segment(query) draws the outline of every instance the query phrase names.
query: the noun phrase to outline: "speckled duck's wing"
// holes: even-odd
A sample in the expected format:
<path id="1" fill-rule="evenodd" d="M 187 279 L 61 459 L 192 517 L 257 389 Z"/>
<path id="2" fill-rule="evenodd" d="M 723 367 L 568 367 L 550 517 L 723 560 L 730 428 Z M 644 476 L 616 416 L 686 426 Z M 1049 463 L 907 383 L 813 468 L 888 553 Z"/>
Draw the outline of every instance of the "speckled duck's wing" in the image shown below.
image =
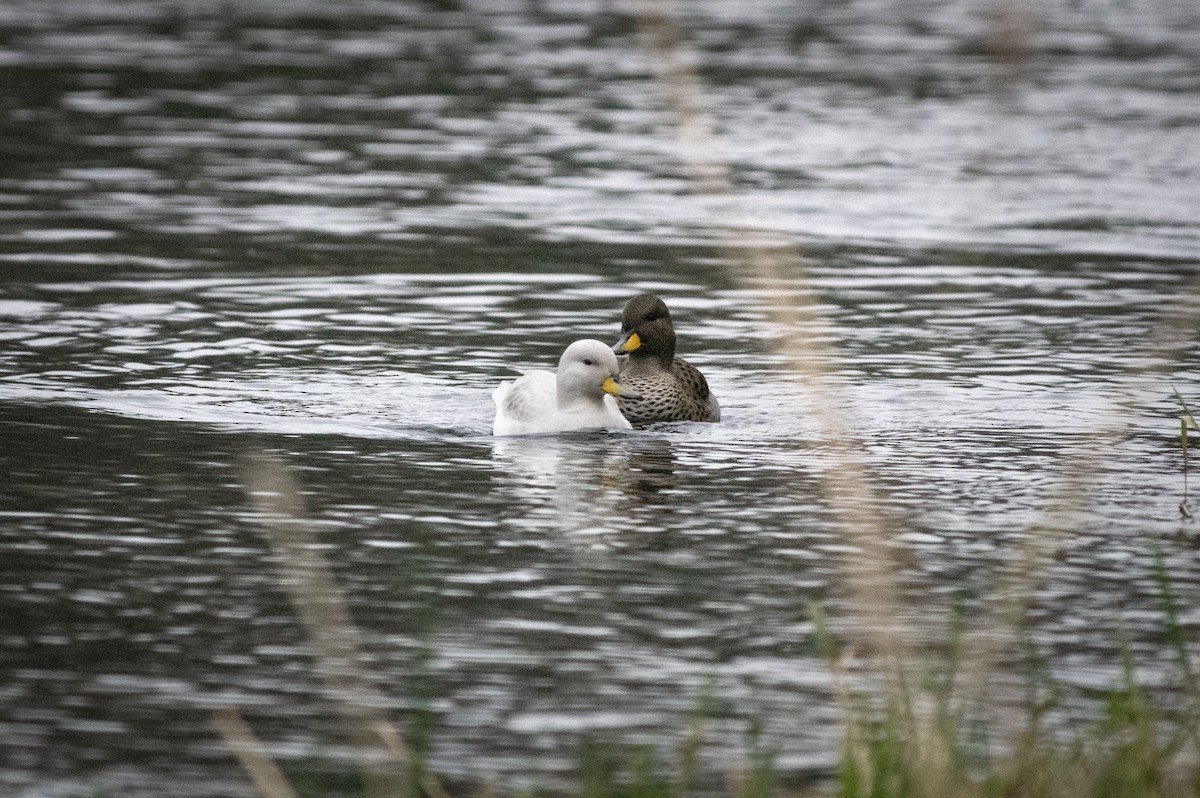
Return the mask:
<path id="1" fill-rule="evenodd" d="M 706 380 L 699 370 L 682 359 L 676 358 L 673 363 L 672 373 L 680 387 L 687 420 L 707 422 L 715 422 L 720 420 L 720 410 L 716 398 L 711 392 Z"/>
<path id="2" fill-rule="evenodd" d="M 621 371 L 621 381 L 640 395 L 638 399 L 619 398 L 618 403 L 623 414 L 632 423 L 646 423 L 660 421 L 689 421 L 714 422 L 720 419 L 719 406 L 710 391 L 704 377 L 693 365 L 676 358 L 669 371 L 660 367 L 651 369 L 635 368 Z"/>
<path id="3" fill-rule="evenodd" d="M 497 435 L 526 434 L 553 430 L 556 411 L 556 375 L 551 371 L 532 371 L 513 381 L 502 383 L 493 393 L 493 400 L 498 407 L 493 426 L 493 433 Z"/>

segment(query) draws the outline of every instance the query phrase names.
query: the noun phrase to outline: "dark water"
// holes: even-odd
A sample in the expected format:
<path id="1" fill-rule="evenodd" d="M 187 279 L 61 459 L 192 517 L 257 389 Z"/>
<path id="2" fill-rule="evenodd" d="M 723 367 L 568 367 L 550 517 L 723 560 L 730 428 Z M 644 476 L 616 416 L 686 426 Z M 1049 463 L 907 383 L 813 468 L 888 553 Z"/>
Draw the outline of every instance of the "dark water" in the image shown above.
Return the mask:
<path id="1" fill-rule="evenodd" d="M 909 606 L 896 611 L 938 641 L 955 594 L 982 612 L 998 572 L 1019 554 L 1072 463 L 1087 462 L 1087 496 L 1030 606 L 1032 636 L 1079 704 L 1119 675 L 1115 654 L 1124 628 L 1144 682 L 1168 693 L 1175 687 L 1152 570 L 1161 550 L 1192 642 L 1200 622 L 1198 532 L 1178 515 L 1183 486 L 1173 386 L 1200 407 L 1200 318 L 1195 301 L 1200 255 L 1200 6 L 1087 0 L 1026 12 L 994 2 L 688 3 L 681 24 L 736 192 L 758 224 L 802 252 L 777 279 L 753 278 L 714 228 L 709 199 L 692 193 L 664 87 L 658 82 L 630 3 L 191 3 L 9 2 L 0 13 L 0 780 L 4 795 L 246 795 L 251 787 L 209 723 L 210 709 L 234 704 L 279 759 L 297 767 L 336 767 L 349 759 L 331 701 L 245 488 L 247 454 L 268 451 L 287 463 L 356 624 L 387 715 L 403 728 L 429 720 L 430 761 L 443 774 L 505 788 L 562 786 L 588 733 L 672 749 L 707 689 L 715 699 L 705 755 L 737 765 L 756 718 L 783 771 L 798 780 L 826 772 L 838 753 L 837 708 L 806 607 L 818 601 L 848 630 L 856 611 L 846 581 L 858 553 L 840 534 L 822 484 L 841 444 L 824 438 L 808 393 L 776 346 L 785 335 L 771 310 L 815 290 L 821 318 L 804 331 L 832 347 L 842 403 L 888 517 Z M 687 356 L 704 370 L 725 411 L 722 423 L 534 440 L 491 439 L 491 389 L 515 367 L 549 366 L 574 338 L 616 339 L 623 301 L 643 289 L 668 299 Z"/>

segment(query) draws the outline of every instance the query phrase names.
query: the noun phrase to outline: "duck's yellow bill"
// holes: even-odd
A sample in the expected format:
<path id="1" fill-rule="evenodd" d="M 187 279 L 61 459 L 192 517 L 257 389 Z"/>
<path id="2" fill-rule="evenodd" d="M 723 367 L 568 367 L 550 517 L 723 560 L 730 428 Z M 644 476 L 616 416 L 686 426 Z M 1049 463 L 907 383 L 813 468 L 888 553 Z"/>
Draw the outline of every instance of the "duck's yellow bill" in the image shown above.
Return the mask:
<path id="1" fill-rule="evenodd" d="M 643 397 L 641 393 L 619 383 L 613 377 L 607 377 L 602 384 L 602 390 L 609 394 L 620 397 L 624 399 L 639 400 Z"/>
<path id="2" fill-rule="evenodd" d="M 623 351 L 627 352 L 631 352 L 639 348 L 641 344 L 640 338 L 636 332 L 630 334 L 630 335 L 622 347 Z"/>

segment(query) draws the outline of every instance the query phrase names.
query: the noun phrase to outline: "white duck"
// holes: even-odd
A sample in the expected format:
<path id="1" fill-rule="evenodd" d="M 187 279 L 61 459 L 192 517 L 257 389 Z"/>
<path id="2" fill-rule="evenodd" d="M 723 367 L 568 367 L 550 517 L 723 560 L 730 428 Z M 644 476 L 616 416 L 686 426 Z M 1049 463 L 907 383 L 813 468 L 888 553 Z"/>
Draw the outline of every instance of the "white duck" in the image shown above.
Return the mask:
<path id="1" fill-rule="evenodd" d="M 616 356 L 608 345 L 598 340 L 584 339 L 573 343 L 562 353 L 556 373 L 542 370 L 527 373 L 518 379 L 501 383 L 492 394 L 497 410 L 493 426 L 494 435 L 519 435 L 605 428 L 612 429 L 627 429 L 632 426 L 621 413 L 613 396 L 637 396 L 617 383 L 619 368 Z"/>

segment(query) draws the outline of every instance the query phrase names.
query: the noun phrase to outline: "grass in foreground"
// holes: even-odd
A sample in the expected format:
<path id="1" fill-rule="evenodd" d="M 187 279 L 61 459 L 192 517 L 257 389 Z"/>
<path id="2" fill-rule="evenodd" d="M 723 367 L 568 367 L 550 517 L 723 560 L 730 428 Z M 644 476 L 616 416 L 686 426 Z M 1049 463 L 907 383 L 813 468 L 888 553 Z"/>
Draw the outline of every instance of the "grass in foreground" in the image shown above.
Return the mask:
<path id="1" fill-rule="evenodd" d="M 575 795 L 581 798 L 683 798 L 721 794 L 734 798 L 831 795 L 853 798 L 1200 798 L 1200 690 L 1187 636 L 1160 552 L 1154 570 L 1162 614 L 1164 638 L 1175 652 L 1176 680 L 1170 706 L 1161 706 L 1140 683 L 1129 653 L 1122 656 L 1122 678 L 1106 692 L 1099 719 L 1067 735 L 1049 721 L 1062 711 L 1060 690 L 1029 644 L 1028 686 L 1020 731 L 1007 733 L 988 719 L 995 707 L 972 693 L 962 671 L 988 671 L 988 654 L 965 653 L 960 612 L 944 657 L 930 663 L 911 653 L 875 664 L 874 679 L 851 689 L 840 665 L 841 655 L 819 612 L 814 611 L 817 645 L 824 651 L 836 680 L 844 727 L 841 756 L 828 789 L 784 789 L 776 779 L 773 754 L 752 737 L 750 761 L 739 769 L 716 768 L 717 753 L 730 747 L 705 736 L 705 720 L 711 716 L 712 690 L 705 690 L 678 749 L 665 765 L 661 750 L 603 742 L 584 749 Z M 215 727 L 242 762 L 260 794 L 268 798 L 363 796 L 367 798 L 492 798 L 490 787 L 446 787 L 426 766 L 430 718 L 424 717 L 404 736 L 378 708 L 385 705 L 368 675 L 362 672 L 356 631 L 298 504 L 299 493 L 284 470 L 265 463 L 258 466 L 254 492 L 273 546 L 283 560 L 288 589 L 330 680 L 348 736 L 363 753 L 361 779 L 280 770 L 232 707 L 214 713 Z M 724 772 L 723 784 L 699 783 L 697 773 Z"/>
<path id="2" fill-rule="evenodd" d="M 988 707 L 974 706 L 960 694 L 959 646 L 952 640 L 947 657 L 934 665 L 880 677 L 886 688 L 840 689 L 839 698 L 845 723 L 840 758 L 835 772 L 824 788 L 786 789 L 777 782 L 773 754 L 752 735 L 750 760 L 741 768 L 724 771 L 723 785 L 698 784 L 697 773 L 712 770 L 704 760 L 726 747 L 705 737 L 704 725 L 711 708 L 711 696 L 701 699 L 678 749 L 672 752 L 605 739 L 586 741 L 580 752 L 577 798 L 673 798 L 719 794 L 734 798 L 758 798 L 829 795 L 847 798 L 1197 798 L 1200 794 L 1200 696 L 1185 633 L 1160 557 L 1157 572 L 1166 638 L 1175 649 L 1178 686 L 1170 706 L 1162 706 L 1139 683 L 1131 657 L 1123 654 L 1121 680 L 1103 694 L 1101 715 L 1069 735 L 1049 722 L 1063 694 L 1039 662 L 1032 658 L 1022 728 L 1009 739 L 1000 739 L 984 718 Z M 402 789 L 372 786 L 369 778 L 316 776 L 291 770 L 287 787 L 269 788 L 258 778 L 254 779 L 265 798 L 346 796 L 376 798 L 490 798 L 495 794 L 487 787 L 443 789 L 419 763 L 414 762 Z M 817 637 L 840 683 L 839 650 L 817 612 Z M 548 793 L 529 792 L 516 798 L 537 798 Z"/>
<path id="3" fill-rule="evenodd" d="M 914 687 L 910 667 L 892 676 L 889 688 L 871 696 L 844 690 L 841 698 L 846 723 L 836 793 L 841 798 L 1127 798 L 1200 796 L 1200 694 L 1186 636 L 1160 553 L 1156 558 L 1156 573 L 1166 639 L 1175 651 L 1177 690 L 1172 693 L 1172 706 L 1161 706 L 1140 684 L 1128 649 L 1122 646 L 1121 681 L 1103 693 L 1101 717 L 1067 734 L 1047 722 L 1059 705 L 1062 692 L 1042 663 L 1031 657 L 1024 727 L 1010 739 L 997 739 L 985 719 L 988 707 L 973 707 L 958 694 L 957 644 L 938 674 Z M 818 631 L 836 674 L 836 651 L 818 615 Z"/>

